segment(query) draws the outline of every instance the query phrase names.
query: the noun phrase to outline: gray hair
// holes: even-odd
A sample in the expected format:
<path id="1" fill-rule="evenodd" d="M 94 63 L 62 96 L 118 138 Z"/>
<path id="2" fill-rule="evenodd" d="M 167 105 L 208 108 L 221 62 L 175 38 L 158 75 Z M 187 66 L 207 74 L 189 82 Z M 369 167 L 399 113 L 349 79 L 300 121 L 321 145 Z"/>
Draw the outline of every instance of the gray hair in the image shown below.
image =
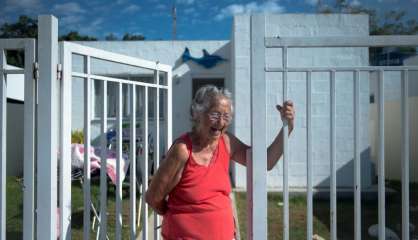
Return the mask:
<path id="1" fill-rule="evenodd" d="M 213 85 L 206 85 L 200 88 L 199 88 L 194 97 L 190 109 L 191 120 L 194 126 L 195 124 L 196 126 L 199 116 L 210 109 L 213 101 L 219 97 L 227 99 L 231 104 L 231 113 L 233 112 L 232 99 L 232 95 L 230 91 L 225 88 L 219 88 Z"/>

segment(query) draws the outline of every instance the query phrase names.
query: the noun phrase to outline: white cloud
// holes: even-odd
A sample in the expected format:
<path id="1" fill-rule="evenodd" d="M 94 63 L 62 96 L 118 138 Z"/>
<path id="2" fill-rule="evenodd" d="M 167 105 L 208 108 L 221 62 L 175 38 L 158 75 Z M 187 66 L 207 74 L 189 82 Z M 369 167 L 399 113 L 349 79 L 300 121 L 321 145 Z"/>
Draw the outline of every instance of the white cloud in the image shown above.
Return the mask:
<path id="1" fill-rule="evenodd" d="M 80 23 L 83 19 L 81 16 L 75 15 L 73 16 L 65 16 L 59 19 L 59 23 L 65 28 L 69 28 L 76 24 Z"/>
<path id="2" fill-rule="evenodd" d="M 86 12 L 85 10 L 81 8 L 79 4 L 75 2 L 70 2 L 66 3 L 60 4 L 55 4 L 52 9 L 55 12 L 59 14 L 67 16 L 72 15 L 84 13 Z"/>
<path id="3" fill-rule="evenodd" d="M 0 3 L 3 7 L 0 7 L 0 13 L 13 12 L 13 13 L 20 12 L 20 14 L 32 15 L 36 15 L 42 8 L 42 3 L 38 0 L 6 0 L 6 2 L 4 3 Z"/>
<path id="4" fill-rule="evenodd" d="M 78 24 L 76 29 L 77 29 L 80 34 L 92 36 L 98 36 L 100 31 L 102 30 L 102 26 L 101 25 L 103 22 L 103 18 L 99 17 L 101 18 L 97 18 L 90 22 L 83 22 L 83 24 Z"/>
<path id="5" fill-rule="evenodd" d="M 196 0 L 177 0 L 176 3 L 180 4 L 189 5 L 193 4 L 195 1 Z"/>
<path id="6" fill-rule="evenodd" d="M 5 2 L 6 7 L 17 8 L 33 8 L 37 6 L 40 3 L 39 0 L 6 0 L 6 4 Z"/>
<path id="7" fill-rule="evenodd" d="M 157 4 L 155 8 L 161 10 L 163 10 L 167 8 L 167 6 L 163 4 Z"/>
<path id="8" fill-rule="evenodd" d="M 349 4 L 352 6 L 357 7 L 361 5 L 361 2 L 358 0 L 354 0 Z"/>
<path id="9" fill-rule="evenodd" d="M 285 8 L 279 5 L 277 0 L 269 0 L 260 4 L 259 4 L 255 2 L 251 2 L 246 4 L 233 4 L 228 6 L 224 8 L 215 16 L 215 20 L 219 21 L 236 14 L 246 14 L 258 12 L 262 12 L 277 13 L 284 12 Z"/>
<path id="10" fill-rule="evenodd" d="M 91 24 L 91 26 L 95 26 L 96 27 L 102 24 L 103 22 L 103 18 L 98 18 L 94 20 Z"/>
<path id="11" fill-rule="evenodd" d="M 190 14 L 197 11 L 196 10 L 196 9 L 192 7 L 190 8 L 188 8 L 184 9 L 184 13 L 186 14 Z"/>
<path id="12" fill-rule="evenodd" d="M 306 3 L 312 6 L 316 6 L 317 5 L 319 0 L 305 0 Z"/>
<path id="13" fill-rule="evenodd" d="M 132 4 L 128 6 L 122 10 L 122 12 L 127 13 L 133 13 L 139 11 L 141 9 L 138 5 Z"/>

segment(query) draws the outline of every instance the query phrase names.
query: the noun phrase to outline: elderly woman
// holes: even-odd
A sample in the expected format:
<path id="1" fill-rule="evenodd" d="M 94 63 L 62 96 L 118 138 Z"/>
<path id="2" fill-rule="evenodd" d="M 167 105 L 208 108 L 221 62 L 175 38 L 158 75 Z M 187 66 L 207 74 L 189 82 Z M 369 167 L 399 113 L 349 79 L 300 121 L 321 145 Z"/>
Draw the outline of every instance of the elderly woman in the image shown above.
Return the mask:
<path id="1" fill-rule="evenodd" d="M 229 176 L 229 163 L 231 159 L 245 166 L 247 161 L 247 151 L 251 151 L 251 147 L 245 144 L 227 130 L 232 118 L 232 104 L 231 95 L 227 90 L 208 85 L 199 89 L 196 94 L 191 106 L 191 118 L 194 124 L 191 132 L 185 133 L 175 141 L 168 152 L 165 160 L 156 173 L 146 193 L 146 201 L 158 214 L 163 215 L 162 232 L 164 239 L 210 239 L 229 240 L 234 239 L 235 229 L 230 197 L 231 188 Z M 268 148 L 267 166 L 269 171 L 273 168 L 283 153 L 282 129 Z M 288 120 L 289 126 L 289 134 L 294 128 L 294 109 L 291 101 L 286 101 L 283 106 L 277 106 L 282 118 Z"/>

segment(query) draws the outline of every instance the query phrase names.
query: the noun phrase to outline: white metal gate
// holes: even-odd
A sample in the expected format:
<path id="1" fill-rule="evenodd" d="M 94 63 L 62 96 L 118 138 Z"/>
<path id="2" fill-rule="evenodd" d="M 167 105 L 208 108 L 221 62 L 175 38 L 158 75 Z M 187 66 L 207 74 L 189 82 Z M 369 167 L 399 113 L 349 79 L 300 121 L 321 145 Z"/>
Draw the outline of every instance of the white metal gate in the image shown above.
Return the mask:
<path id="1" fill-rule="evenodd" d="M 100 131 L 101 149 L 107 149 L 106 136 L 108 129 L 108 87 L 110 83 L 116 84 L 116 133 L 117 138 L 116 185 L 116 224 L 115 239 L 122 239 L 122 183 L 121 178 L 122 144 L 123 140 L 122 127 L 125 109 L 129 105 L 130 141 L 130 218 L 130 239 L 136 239 L 137 235 L 136 196 L 136 165 L 137 154 L 135 148 L 137 137 L 136 127 L 138 119 L 142 119 L 141 124 L 143 128 L 144 152 L 140 160 L 142 172 L 142 193 L 147 189 L 149 162 L 148 155 L 149 145 L 148 138 L 150 134 L 148 101 L 154 101 L 154 121 L 153 138 L 155 143 L 154 154 L 155 168 L 158 168 L 160 156 L 160 106 L 164 106 L 163 112 L 165 120 L 162 131 L 165 136 L 165 142 L 162 151 L 166 151 L 171 142 L 171 111 L 171 66 L 126 56 L 81 45 L 67 42 L 63 42 L 60 46 L 60 52 L 62 65 L 61 108 L 61 126 L 60 151 L 61 156 L 60 171 L 60 195 L 59 199 L 61 212 L 59 221 L 61 228 L 62 239 L 69 239 L 70 235 L 71 197 L 71 177 L 67 169 L 71 169 L 71 107 L 75 105 L 71 100 L 72 83 L 75 76 L 84 80 L 84 149 L 90 149 L 92 114 L 92 92 L 93 81 L 100 81 Z M 90 151 L 84 151 L 84 215 L 83 219 L 84 239 L 90 239 L 90 211 L 86 210 L 92 206 L 90 194 Z M 128 80 L 121 77 L 110 76 L 111 72 L 103 70 L 115 64 L 119 64 L 118 66 L 134 68 L 144 75 L 152 78 L 150 82 Z M 148 238 L 148 207 L 145 203 L 145 194 L 142 194 L 143 211 L 141 211 L 143 240 Z M 106 171 L 101 171 L 100 182 L 100 203 L 107 201 Z M 99 214 L 100 239 L 106 239 L 107 227 L 107 219 L 106 214 Z M 136 116 L 136 105 L 137 101 L 143 102 L 145 108 L 141 116 Z M 83 60 L 81 66 L 74 68 L 74 58 L 77 54 Z M 100 213 L 107 213 L 107 204 L 100 204 Z M 106 165 L 106 151 L 102 151 L 100 158 L 105 161 L 101 164 Z M 160 94 L 165 95 L 164 104 L 160 104 Z M 154 229 L 154 239 L 158 239 L 159 231 Z M 155 89 L 154 99 L 151 99 L 150 93 L 151 89 Z M 123 92 L 123 85 L 129 87 L 129 92 Z M 138 87 L 143 90 L 143 96 L 139 97 Z M 155 227 L 159 222 L 159 218 L 155 214 Z M 102 69 L 97 68 L 99 62 Z M 97 66 L 93 70 L 93 65 Z"/>
<path id="2" fill-rule="evenodd" d="M 288 66 L 288 48 L 353 48 L 418 46 L 418 36 L 378 36 L 356 37 L 321 37 L 267 38 L 265 30 L 266 24 L 265 15 L 252 15 L 251 20 L 251 124 L 252 131 L 251 140 L 253 148 L 252 159 L 266 159 L 266 114 L 265 110 L 266 102 L 266 72 L 278 72 L 283 74 L 283 101 L 288 99 L 288 82 L 287 78 L 289 72 L 300 72 L 306 74 L 306 89 L 307 107 L 306 111 L 307 139 L 307 239 L 312 239 L 313 234 L 312 165 L 312 156 L 311 95 L 311 76 L 313 72 L 329 72 L 331 102 L 330 107 L 331 125 L 330 164 L 331 168 L 330 175 L 331 182 L 330 189 L 330 223 L 331 239 L 337 239 L 336 154 L 336 91 L 335 76 L 336 72 L 353 72 L 354 86 L 354 130 L 354 181 L 354 193 L 355 239 L 361 239 L 361 191 L 360 160 L 360 133 L 359 129 L 360 121 L 359 80 L 360 72 L 378 72 L 378 104 L 379 132 L 378 177 L 379 239 L 385 239 L 385 202 L 384 149 L 384 102 L 383 73 L 387 71 L 400 71 L 402 75 L 402 98 L 401 110 L 402 132 L 402 208 L 402 239 L 409 239 L 409 116 L 409 109 L 407 105 L 408 87 L 408 71 L 418 71 L 418 66 L 366 66 L 344 67 L 301 67 L 297 68 Z M 266 169 L 265 161 L 256 161 L 258 162 L 247 169 L 249 179 L 247 183 L 249 191 L 248 204 L 248 235 L 250 239 L 267 239 L 266 230 L 267 232 Z M 289 203 L 288 166 L 289 162 L 287 134 L 283 134 L 284 138 L 283 175 L 283 239 L 289 239 Z M 274 68 L 267 68 L 266 62 L 266 48 L 280 48 L 282 52 L 282 67 Z M 284 123 L 284 132 L 287 133 L 287 123 Z"/>
<path id="3" fill-rule="evenodd" d="M 149 150 L 153 144 L 152 152 L 153 167 L 157 169 L 162 153 L 171 145 L 172 121 L 171 83 L 172 71 L 171 66 L 114 53 L 67 42 L 58 43 L 58 22 L 55 17 L 48 15 L 38 16 L 38 57 L 35 50 L 36 39 L 0 39 L 0 121 L 1 131 L 0 146 L 1 150 L 0 161 L 0 240 L 6 240 L 6 130 L 7 76 L 11 74 L 25 74 L 24 99 L 24 194 L 23 239 L 71 239 L 71 183 L 72 158 L 71 154 L 72 114 L 72 87 L 74 78 L 83 78 L 84 97 L 83 108 L 84 153 L 82 182 L 84 194 L 83 239 L 90 239 L 92 223 L 90 213 L 92 209 L 95 215 L 93 219 L 99 222 L 96 239 L 107 239 L 107 204 L 102 204 L 96 209 L 91 200 L 90 158 L 92 122 L 97 122 L 100 128 L 98 135 L 100 142 L 103 171 L 100 171 L 100 203 L 107 203 L 107 161 L 108 143 L 107 135 L 110 122 L 115 122 L 116 176 L 116 216 L 115 239 L 122 239 L 122 172 L 128 169 L 122 169 L 123 149 L 122 125 L 129 124 L 129 140 L 125 140 L 129 146 L 125 163 L 129 163 L 129 186 L 130 198 L 129 211 L 130 239 L 138 238 L 137 227 L 141 217 L 143 238 L 148 239 L 148 208 L 142 193 L 142 208 L 138 217 L 136 202 L 136 182 L 140 187 L 139 192 L 145 193 L 147 188 L 148 174 Z M 139 72 L 140 77 L 134 80 L 115 76 L 105 68 L 110 64 L 116 64 L 125 68 L 136 68 Z M 7 69 L 6 53 L 9 50 L 24 50 L 24 69 Z M 114 109 L 115 115 L 108 118 L 108 110 L 111 102 L 108 98 L 110 84 L 114 84 Z M 81 70 L 73 66 L 76 58 L 82 58 Z M 92 72 L 92 64 L 95 60 L 99 62 L 96 66 L 104 72 Z M 136 179 L 138 160 L 142 171 L 140 179 Z M 154 228 L 154 239 L 159 239 L 159 229 Z M 154 226 L 158 226 L 160 219 L 154 214 Z M 141 136 L 141 154 L 136 150 Z M 142 112 L 137 113 L 136 105 L 142 105 Z M 94 90 L 96 86 L 100 88 L 96 98 Z M 143 127 L 139 133 L 135 127 L 139 125 Z M 148 109 L 152 102 L 153 109 Z M 153 143 L 148 143 L 151 138 Z"/>
<path id="4" fill-rule="evenodd" d="M 25 227 L 23 235 L 25 239 L 29 239 L 28 236 L 32 236 L 34 229 L 34 209 L 35 203 L 34 198 L 35 194 L 34 187 L 34 157 L 35 117 L 35 95 L 36 83 L 34 79 L 35 52 L 35 39 L 0 39 L 0 112 L 1 116 L 0 121 L 1 134 L 0 143 L 1 154 L 0 159 L 0 189 L 1 193 L 0 202 L 0 239 L 6 239 L 6 164 L 6 151 L 7 147 L 6 138 L 7 128 L 6 130 L 7 108 L 7 76 L 14 74 L 24 74 L 24 98 L 25 102 L 24 109 L 24 184 L 23 190 L 24 202 L 24 210 L 23 223 Z M 24 69 L 12 70 L 7 67 L 6 52 L 9 50 L 22 50 L 24 53 Z"/>

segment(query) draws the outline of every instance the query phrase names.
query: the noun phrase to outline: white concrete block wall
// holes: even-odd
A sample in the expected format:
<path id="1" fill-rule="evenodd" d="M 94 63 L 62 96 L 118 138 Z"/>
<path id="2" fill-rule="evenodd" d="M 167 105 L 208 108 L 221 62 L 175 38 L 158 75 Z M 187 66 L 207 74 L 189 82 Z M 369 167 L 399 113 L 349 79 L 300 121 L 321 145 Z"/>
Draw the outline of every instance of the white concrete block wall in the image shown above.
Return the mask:
<path id="1" fill-rule="evenodd" d="M 191 125 L 189 118 L 189 109 L 192 98 L 192 78 L 224 78 L 226 85 L 230 80 L 230 49 L 228 41 L 131 41 L 98 41 L 96 42 L 78 42 L 80 44 L 109 51 L 153 61 L 158 61 L 163 64 L 173 65 L 173 138 L 177 137 L 186 131 L 190 131 Z M 192 56 L 199 57 L 203 55 L 202 50 L 205 49 L 211 54 L 216 54 L 228 60 L 226 62 L 222 62 L 210 69 L 206 69 L 190 61 L 183 63 L 181 58 L 182 54 L 186 47 L 188 47 Z M 73 129 L 78 129 L 82 128 L 82 117 L 78 114 L 73 116 Z M 118 69 L 111 69 L 110 72 Z M 80 102 L 76 104 L 82 106 Z"/>
<path id="2" fill-rule="evenodd" d="M 401 73 L 399 72 L 388 72 L 384 74 L 385 82 L 384 86 L 385 88 L 385 132 L 386 136 L 391 136 L 385 138 L 385 177 L 388 179 L 401 180 L 401 170 L 399 161 L 401 154 L 401 123 L 399 119 L 400 114 L 401 84 Z M 370 91 L 376 101 L 370 105 L 369 131 L 371 146 L 371 160 L 377 164 L 378 140 L 377 142 L 378 127 L 377 123 L 378 119 L 377 113 L 378 101 L 377 103 L 378 96 L 377 73 L 371 73 L 370 78 Z M 416 103 L 418 99 L 418 71 L 409 71 L 408 77 L 409 91 L 410 122 L 411 146 L 414 146 L 417 138 L 418 121 L 416 121 L 418 114 Z M 410 172 L 412 182 L 417 182 L 417 177 L 418 169 L 418 154 L 411 147 Z M 408 66 L 418 66 L 418 56 L 414 56 L 404 60 L 403 65 Z"/>
<path id="3" fill-rule="evenodd" d="M 23 152 L 24 148 L 23 144 L 24 134 L 23 128 L 24 124 L 24 104 L 18 101 L 14 102 L 13 100 L 7 102 L 7 151 L 7 176 L 23 176 Z"/>
<path id="4" fill-rule="evenodd" d="M 385 72 L 384 79 L 385 77 L 385 101 L 399 101 L 401 94 L 401 73 L 398 71 L 394 72 Z M 409 96 L 418 96 L 418 71 L 409 71 L 408 77 L 409 81 Z M 378 77 L 376 72 L 372 72 L 370 76 L 370 93 L 375 96 L 375 100 L 377 100 L 377 93 L 378 89 L 377 80 Z M 404 60 L 404 64 L 402 65 L 409 66 L 418 66 L 418 56 L 414 56 Z"/>
<path id="5" fill-rule="evenodd" d="M 24 86 L 24 74 L 8 74 L 7 77 L 7 98 L 16 99 L 14 100 L 24 101 L 24 90 L 23 92 Z M 15 67 L 15 66 L 8 65 L 7 64 L 6 69 L 13 70 L 22 70 L 22 68 Z"/>
<path id="6" fill-rule="evenodd" d="M 279 15 L 268 15 L 266 23 L 266 33 L 268 37 L 325 36 L 342 36 L 353 35 L 367 36 L 369 32 L 368 23 L 368 17 L 363 15 L 338 15 L 283 14 Z M 246 143 L 250 144 L 250 100 L 248 96 L 250 89 L 250 17 L 243 15 L 234 17 L 233 30 L 233 61 L 232 72 L 235 88 L 234 96 L 236 113 L 233 132 Z M 329 73 L 314 73 L 312 77 L 313 83 L 313 117 L 313 177 L 314 185 L 324 187 L 329 186 L 330 165 L 329 155 L 330 105 L 329 84 Z M 353 74 L 337 73 L 336 77 L 337 83 L 337 183 L 339 187 L 349 187 L 353 185 L 353 112 Z M 290 139 L 290 149 L 289 182 L 291 187 L 306 187 L 306 88 L 305 73 L 288 73 L 288 87 L 289 98 L 295 102 L 297 110 L 296 127 Z M 368 49 L 346 49 L 288 49 L 288 64 L 293 67 L 324 66 L 363 66 L 368 65 Z M 361 126 L 362 170 L 363 187 L 370 186 L 373 177 L 371 164 L 369 160 L 368 125 L 369 84 L 367 75 L 362 74 L 361 85 Z M 272 130 L 267 133 L 268 142 L 271 142 L 281 127 L 281 121 L 274 106 L 282 101 L 282 73 L 267 73 L 267 129 Z M 281 188 L 283 171 L 281 161 L 268 175 L 268 188 Z M 280 67 L 282 63 L 280 49 L 267 49 L 266 54 L 266 66 L 271 67 Z M 235 167 L 235 180 L 237 187 L 246 188 L 246 169 L 240 166 Z"/>

